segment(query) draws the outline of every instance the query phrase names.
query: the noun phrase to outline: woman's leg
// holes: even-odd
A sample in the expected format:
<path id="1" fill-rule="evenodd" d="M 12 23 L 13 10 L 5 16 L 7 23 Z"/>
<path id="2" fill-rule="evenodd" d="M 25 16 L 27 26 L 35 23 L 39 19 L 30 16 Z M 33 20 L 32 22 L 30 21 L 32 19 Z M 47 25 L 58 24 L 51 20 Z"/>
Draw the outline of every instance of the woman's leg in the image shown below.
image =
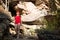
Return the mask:
<path id="1" fill-rule="evenodd" d="M 20 28 L 20 24 L 18 24 L 17 29 L 17 40 L 19 38 Z"/>
<path id="2" fill-rule="evenodd" d="M 15 29 L 17 35 L 17 26 L 19 25 L 15 24 Z"/>

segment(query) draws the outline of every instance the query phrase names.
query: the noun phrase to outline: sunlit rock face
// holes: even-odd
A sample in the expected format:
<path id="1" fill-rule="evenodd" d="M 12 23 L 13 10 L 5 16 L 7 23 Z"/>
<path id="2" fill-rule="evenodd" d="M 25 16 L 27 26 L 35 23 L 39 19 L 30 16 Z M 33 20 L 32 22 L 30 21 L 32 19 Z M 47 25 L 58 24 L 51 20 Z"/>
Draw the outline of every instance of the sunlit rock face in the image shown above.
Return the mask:
<path id="1" fill-rule="evenodd" d="M 60 7 L 60 1 L 58 0 L 54 0 L 56 1 L 56 5 L 59 10 Z"/>
<path id="2" fill-rule="evenodd" d="M 27 24 L 22 26 L 26 27 L 24 28 L 26 29 L 27 28 L 35 30 L 36 29 L 40 29 L 38 28 L 42 27 L 42 24 L 44 26 L 43 20 L 44 18 L 42 17 L 47 15 L 48 14 L 43 12 L 45 11 L 42 12 L 42 10 L 40 10 L 31 2 L 24 2 L 25 4 L 26 5 L 18 4 L 18 7 L 28 11 L 30 13 L 28 15 L 24 15 L 24 17 L 22 14 L 22 22 L 28 22 L 24 24 Z M 29 6 L 29 7 L 28 8 L 28 6 Z M 29 24 L 28 25 L 28 23 L 29 23 Z M 33 25 L 30 25 L 31 24 Z"/>
<path id="3" fill-rule="evenodd" d="M 10 12 L 4 9 L 2 5 L 0 5 L 0 12 L 4 13 L 5 14 L 11 18 L 12 16 Z"/>
<path id="4" fill-rule="evenodd" d="M 28 15 L 24 15 L 24 17 L 22 14 L 22 18 L 21 18 L 23 22 L 31 22 L 37 20 L 39 18 L 47 15 L 47 11 L 44 9 L 45 10 L 40 10 L 31 2 L 25 2 L 21 3 L 21 1 L 17 6 L 20 8 L 25 10 L 28 11 L 29 14 Z M 28 6 L 29 6 L 29 7 L 28 8 Z"/>
<path id="5" fill-rule="evenodd" d="M 47 15 L 47 11 L 45 9 L 43 10 L 39 10 L 39 8 L 35 6 L 32 2 L 24 2 L 21 4 L 16 5 L 18 6 L 18 7 L 28 11 L 29 14 L 28 15 L 24 15 L 23 17 L 23 14 L 21 20 L 22 18 L 22 22 L 30 22 L 34 21 L 43 16 L 46 16 Z M 13 12 L 12 14 L 14 14 Z M 44 4 L 44 6 L 45 6 L 45 5 Z M 28 6 L 29 6 L 29 7 L 28 8 Z M 42 11 L 43 11 L 43 12 L 42 13 Z"/>
<path id="6" fill-rule="evenodd" d="M 18 7 L 28 11 L 30 13 L 28 15 L 22 15 L 22 22 L 25 22 L 25 23 L 22 23 L 22 27 L 24 27 L 24 31 L 26 33 L 30 32 L 31 29 L 35 31 L 35 29 L 40 29 L 41 26 L 41 28 L 44 27 L 45 25 L 44 25 L 43 19 L 45 18 L 43 16 L 47 15 L 47 13 L 44 13 L 44 11 L 42 12 L 42 10 L 39 10 L 32 2 L 24 2 L 25 3 L 25 5 L 19 4 L 17 5 Z M 25 5 L 27 5 L 25 6 Z M 23 25 L 23 24 L 25 24 Z M 29 7 L 28 7 L 29 6 Z"/>
<path id="7" fill-rule="evenodd" d="M 42 3 L 43 2 L 47 3 L 49 0 L 36 0 L 36 5 L 38 5 Z"/>
<path id="8" fill-rule="evenodd" d="M 24 27 L 24 34 L 26 35 L 30 35 L 31 37 L 32 34 L 33 32 L 35 36 L 36 35 L 35 32 L 36 29 L 39 29 L 46 28 L 46 24 L 44 23 L 46 23 L 44 17 L 42 17 L 36 20 L 37 21 L 31 22 L 24 23 L 23 22 L 22 27 Z M 32 31 L 32 33 L 30 32 Z"/>
<path id="9" fill-rule="evenodd" d="M 57 11 L 55 10 L 60 9 L 60 1 L 58 0 L 36 0 L 36 3 L 35 3 L 39 10 L 40 9 L 42 8 L 41 4 L 43 4 L 47 6 L 48 7 L 47 10 L 52 11 Z M 53 6 L 55 7 L 52 7 Z"/>

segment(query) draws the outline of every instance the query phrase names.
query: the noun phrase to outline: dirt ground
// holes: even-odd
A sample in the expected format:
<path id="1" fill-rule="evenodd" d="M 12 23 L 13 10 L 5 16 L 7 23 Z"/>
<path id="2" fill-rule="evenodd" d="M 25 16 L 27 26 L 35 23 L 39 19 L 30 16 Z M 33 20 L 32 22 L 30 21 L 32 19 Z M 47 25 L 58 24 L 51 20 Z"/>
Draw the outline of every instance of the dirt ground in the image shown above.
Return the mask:
<path id="1" fill-rule="evenodd" d="M 10 36 L 9 37 L 5 37 L 4 40 L 38 40 L 38 38 L 37 37 L 27 36 L 21 36 L 18 38 Z"/>

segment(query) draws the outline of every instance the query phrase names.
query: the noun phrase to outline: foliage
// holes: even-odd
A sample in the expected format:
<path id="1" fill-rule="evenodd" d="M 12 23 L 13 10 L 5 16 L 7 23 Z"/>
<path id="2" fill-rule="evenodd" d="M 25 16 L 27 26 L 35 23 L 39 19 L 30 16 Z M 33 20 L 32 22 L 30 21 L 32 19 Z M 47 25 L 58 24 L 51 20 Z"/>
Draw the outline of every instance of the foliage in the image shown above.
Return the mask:
<path id="1" fill-rule="evenodd" d="M 57 15 L 49 15 L 45 17 L 46 21 L 47 21 L 47 25 L 46 29 L 43 29 L 37 30 L 37 33 L 39 40 L 60 40 L 60 9 L 58 10 L 57 11 Z"/>
<path id="2" fill-rule="evenodd" d="M 37 33 L 39 34 L 37 34 L 39 39 L 40 40 L 58 40 L 59 39 L 60 40 L 60 34 L 56 31 L 49 31 L 44 29 L 42 30 L 38 30 L 38 32 Z"/>
<path id="3" fill-rule="evenodd" d="M 58 9 L 57 12 L 58 12 L 57 15 L 57 29 L 60 30 L 60 9 Z"/>
<path id="4" fill-rule="evenodd" d="M 56 29 L 57 25 L 57 20 L 56 22 L 57 18 L 56 20 L 56 15 L 52 16 L 51 14 L 51 16 L 47 18 L 47 28 L 46 29 L 51 31 Z"/>

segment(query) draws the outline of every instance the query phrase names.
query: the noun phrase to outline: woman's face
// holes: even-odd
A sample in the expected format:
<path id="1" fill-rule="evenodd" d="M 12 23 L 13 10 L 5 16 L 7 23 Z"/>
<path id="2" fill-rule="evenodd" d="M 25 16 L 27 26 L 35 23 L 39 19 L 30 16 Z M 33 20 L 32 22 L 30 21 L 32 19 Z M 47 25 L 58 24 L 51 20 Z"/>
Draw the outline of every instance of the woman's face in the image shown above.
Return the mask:
<path id="1" fill-rule="evenodd" d="M 20 15 L 20 13 L 21 12 L 17 11 L 16 15 Z"/>

